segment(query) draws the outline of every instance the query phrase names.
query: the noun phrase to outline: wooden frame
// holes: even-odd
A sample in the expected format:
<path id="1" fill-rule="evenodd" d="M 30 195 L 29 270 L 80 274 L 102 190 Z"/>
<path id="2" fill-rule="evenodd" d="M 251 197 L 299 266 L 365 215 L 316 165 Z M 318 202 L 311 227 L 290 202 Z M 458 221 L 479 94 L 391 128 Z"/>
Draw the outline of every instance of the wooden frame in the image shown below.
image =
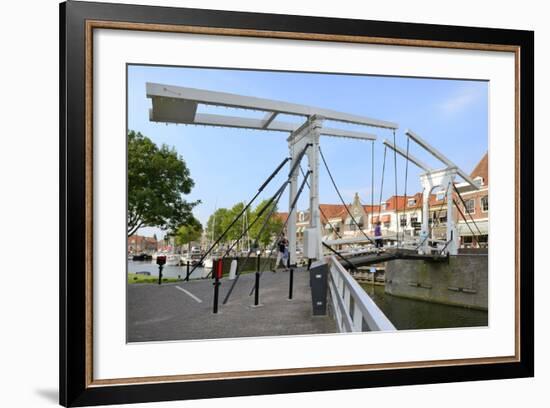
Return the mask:
<path id="1" fill-rule="evenodd" d="M 508 30 L 295 16 L 79 2 L 71 1 L 60 6 L 60 280 L 60 403 L 66 406 L 106 404 L 342 389 L 396 385 L 522 377 L 534 376 L 534 280 L 533 231 L 534 83 L 534 32 Z M 516 350 L 514 356 L 472 359 L 326 367 L 157 377 L 94 380 L 92 366 L 93 339 L 92 320 L 92 244 L 93 232 L 92 205 L 93 190 L 92 169 L 92 80 L 93 30 L 98 28 L 311 40 L 347 43 L 362 43 L 514 52 L 516 57 L 516 106 L 515 129 L 516 133 L 515 184 L 516 206 L 516 262 Z M 521 207 L 521 199 L 529 204 Z"/>

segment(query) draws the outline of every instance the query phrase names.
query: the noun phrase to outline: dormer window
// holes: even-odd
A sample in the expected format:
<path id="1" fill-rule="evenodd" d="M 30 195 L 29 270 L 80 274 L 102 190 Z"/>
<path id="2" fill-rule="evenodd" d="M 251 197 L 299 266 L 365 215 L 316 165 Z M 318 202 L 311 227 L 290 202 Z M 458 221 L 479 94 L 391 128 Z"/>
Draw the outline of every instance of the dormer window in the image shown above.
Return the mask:
<path id="1" fill-rule="evenodd" d="M 441 191 L 436 194 L 436 200 L 438 201 L 442 201 L 445 197 L 445 192 Z"/>
<path id="2" fill-rule="evenodd" d="M 483 186 L 483 181 L 484 183 L 483 177 L 479 176 L 473 179 L 475 185 L 479 187 Z"/>
<path id="3" fill-rule="evenodd" d="M 385 201 L 383 204 L 382 202 L 382 210 L 386 210 L 388 205 L 387 204 Z"/>
<path id="4" fill-rule="evenodd" d="M 408 207 L 412 207 L 416 205 L 416 199 L 414 198 L 409 198 L 407 201 L 407 205 Z"/>

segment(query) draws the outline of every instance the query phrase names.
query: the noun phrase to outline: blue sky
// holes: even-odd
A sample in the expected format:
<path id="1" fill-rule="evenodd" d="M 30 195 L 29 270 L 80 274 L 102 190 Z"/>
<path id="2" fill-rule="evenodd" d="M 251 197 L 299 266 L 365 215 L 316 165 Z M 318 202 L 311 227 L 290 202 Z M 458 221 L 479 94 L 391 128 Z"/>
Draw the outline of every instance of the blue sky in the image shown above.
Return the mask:
<path id="1" fill-rule="evenodd" d="M 155 123 L 149 121 L 147 114 L 152 102 L 146 97 L 145 82 L 152 82 L 242 94 L 332 109 L 399 123 L 395 138 L 399 146 L 406 148 L 405 130 L 411 129 L 441 151 L 465 171 L 469 173 L 488 149 L 488 82 L 459 80 L 282 72 L 251 71 L 220 69 L 142 66 L 130 65 L 128 69 L 128 128 L 143 133 L 159 145 L 163 143 L 174 147 L 185 160 L 196 186 L 186 199 L 193 200 L 199 199 L 203 202 L 193 212 L 204 225 L 215 208 L 228 207 L 252 197 L 261 183 L 288 153 L 287 133 Z M 363 204 L 371 203 L 371 142 L 322 136 L 321 147 L 345 200 L 350 202 L 357 191 Z M 375 174 L 374 203 L 378 203 L 384 147 L 381 140 L 394 138 L 391 131 L 373 128 L 360 128 L 376 135 L 374 169 Z M 340 203 L 338 198 L 322 165 L 320 169 L 320 202 L 325 203 Z M 383 200 L 395 193 L 393 152 L 388 149 L 383 194 Z M 421 191 L 419 175 L 422 171 L 409 163 L 407 194 Z M 409 152 L 435 168 L 444 167 L 437 160 L 411 141 Z M 397 155 L 398 194 L 404 194 L 405 160 Z M 269 197 L 284 180 L 288 171 L 281 171 L 278 178 L 265 191 L 260 199 Z M 300 209 L 307 209 L 307 190 L 298 204 Z M 281 200 L 280 210 L 285 211 L 289 205 L 286 193 Z M 139 232 L 148 235 L 158 230 L 147 228 Z M 263 116 L 263 113 L 247 113 L 239 111 L 240 115 Z M 208 112 L 224 113 L 223 107 Z M 303 160 L 303 169 L 307 167 L 307 160 Z M 360 130 L 350 124 L 349 129 Z"/>

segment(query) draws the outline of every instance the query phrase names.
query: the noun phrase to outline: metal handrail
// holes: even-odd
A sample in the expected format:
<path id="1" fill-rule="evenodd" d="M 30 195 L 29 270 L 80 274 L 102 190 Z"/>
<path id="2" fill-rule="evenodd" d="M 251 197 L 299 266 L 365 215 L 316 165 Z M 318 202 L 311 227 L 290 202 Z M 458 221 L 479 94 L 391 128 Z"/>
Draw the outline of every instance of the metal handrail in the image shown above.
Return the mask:
<path id="1" fill-rule="evenodd" d="M 338 261 L 334 256 L 328 257 L 329 263 L 329 286 L 332 304 L 340 333 L 341 332 L 358 332 L 363 331 L 363 322 L 365 323 L 368 331 L 396 331 L 395 327 L 391 322 L 357 282 L 343 266 Z M 351 299 L 353 299 L 353 313 L 351 306 Z"/>

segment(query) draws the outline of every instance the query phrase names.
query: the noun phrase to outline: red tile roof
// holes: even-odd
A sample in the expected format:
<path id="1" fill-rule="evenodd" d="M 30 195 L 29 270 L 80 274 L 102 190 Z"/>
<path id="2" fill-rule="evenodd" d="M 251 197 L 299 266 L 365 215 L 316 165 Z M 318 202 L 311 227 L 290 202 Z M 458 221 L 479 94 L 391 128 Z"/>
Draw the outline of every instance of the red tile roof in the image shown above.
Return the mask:
<path id="1" fill-rule="evenodd" d="M 488 165 L 488 152 L 487 152 L 478 163 L 475 167 L 470 176 L 473 179 L 477 177 L 481 177 L 483 178 L 483 182 L 484 186 L 489 184 Z"/>

